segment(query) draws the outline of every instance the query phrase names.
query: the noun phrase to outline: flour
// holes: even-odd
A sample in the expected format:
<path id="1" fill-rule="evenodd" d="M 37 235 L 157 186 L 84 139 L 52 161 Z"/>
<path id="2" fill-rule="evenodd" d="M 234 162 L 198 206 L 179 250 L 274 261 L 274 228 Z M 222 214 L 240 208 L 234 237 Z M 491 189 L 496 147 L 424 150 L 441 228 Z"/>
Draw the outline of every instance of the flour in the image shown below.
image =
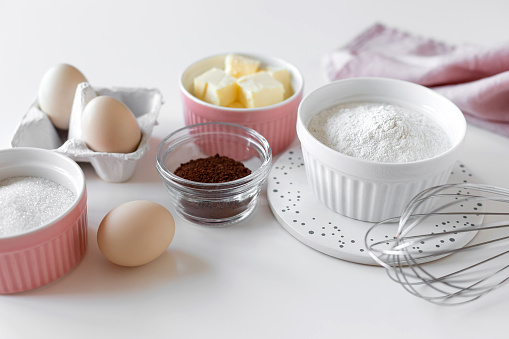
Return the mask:
<path id="1" fill-rule="evenodd" d="M 404 163 L 427 159 L 438 155 L 448 150 L 451 146 L 451 142 L 443 129 L 434 121 L 422 113 L 391 104 L 375 103 L 350 103 L 338 105 L 320 112 L 313 117 L 308 127 L 309 131 L 321 142 L 331 148 L 350 156 L 376 162 L 393 163 Z"/>

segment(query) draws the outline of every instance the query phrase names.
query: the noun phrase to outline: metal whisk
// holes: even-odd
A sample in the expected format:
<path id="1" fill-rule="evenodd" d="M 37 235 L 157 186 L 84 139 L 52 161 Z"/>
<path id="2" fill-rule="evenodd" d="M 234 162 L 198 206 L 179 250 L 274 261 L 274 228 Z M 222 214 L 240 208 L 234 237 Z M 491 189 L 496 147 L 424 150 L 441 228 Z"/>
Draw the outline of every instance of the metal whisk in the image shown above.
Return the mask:
<path id="1" fill-rule="evenodd" d="M 394 218 L 374 225 L 366 234 L 365 241 L 369 253 L 378 263 L 386 268 L 390 278 L 399 283 L 409 292 L 430 302 L 443 305 L 461 304 L 476 300 L 509 280 L 509 221 L 507 217 L 509 213 L 509 190 L 486 185 L 465 183 L 444 185 L 431 188 L 420 193 L 410 202 L 400 218 Z M 377 231 L 382 227 L 386 232 L 389 227 L 393 227 L 395 236 L 391 239 L 377 240 Z"/>

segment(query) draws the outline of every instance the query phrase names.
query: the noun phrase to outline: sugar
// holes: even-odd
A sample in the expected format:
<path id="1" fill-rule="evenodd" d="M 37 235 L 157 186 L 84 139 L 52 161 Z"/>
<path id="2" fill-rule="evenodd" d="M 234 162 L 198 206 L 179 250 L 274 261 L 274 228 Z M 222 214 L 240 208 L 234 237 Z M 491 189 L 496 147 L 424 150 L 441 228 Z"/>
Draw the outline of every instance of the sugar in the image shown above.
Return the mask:
<path id="1" fill-rule="evenodd" d="M 7 236 L 26 232 L 43 225 L 60 216 L 75 202 L 76 194 L 66 187 L 46 178 L 29 176 L 18 176 L 0 180 L 0 236 Z"/>

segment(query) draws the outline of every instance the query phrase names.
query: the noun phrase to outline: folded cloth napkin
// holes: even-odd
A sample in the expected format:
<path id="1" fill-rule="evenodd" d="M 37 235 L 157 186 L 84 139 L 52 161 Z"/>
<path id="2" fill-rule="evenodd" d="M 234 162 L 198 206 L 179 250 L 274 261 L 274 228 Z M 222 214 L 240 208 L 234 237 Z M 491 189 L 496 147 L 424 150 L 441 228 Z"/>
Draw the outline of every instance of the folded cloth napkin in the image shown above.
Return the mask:
<path id="1" fill-rule="evenodd" d="M 462 111 L 469 122 L 475 125 L 509 137 L 509 44 L 490 48 L 484 48 L 466 45 L 454 46 L 411 34 L 379 24 L 375 24 L 345 46 L 324 55 L 323 62 L 329 81 L 351 77 L 371 76 L 395 78 L 417 83 L 431 88 L 453 101 Z"/>

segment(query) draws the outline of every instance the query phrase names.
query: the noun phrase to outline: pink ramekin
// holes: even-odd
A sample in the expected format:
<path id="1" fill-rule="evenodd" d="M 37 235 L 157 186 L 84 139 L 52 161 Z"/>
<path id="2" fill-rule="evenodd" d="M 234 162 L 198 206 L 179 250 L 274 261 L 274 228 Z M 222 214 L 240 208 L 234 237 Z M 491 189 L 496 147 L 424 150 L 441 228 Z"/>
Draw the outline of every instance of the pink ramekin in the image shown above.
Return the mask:
<path id="1" fill-rule="evenodd" d="M 0 236 L 0 294 L 16 293 L 31 290 L 52 282 L 65 275 L 79 263 L 85 253 L 87 245 L 87 199 L 85 177 L 80 167 L 72 160 L 60 154 L 48 150 L 33 148 L 16 148 L 0 150 L 0 179 L 17 176 L 37 176 L 52 180 L 72 190 L 76 195 L 75 201 L 63 215 L 42 226 L 26 232 L 12 235 Z"/>
<path id="2" fill-rule="evenodd" d="M 223 107 L 210 104 L 196 98 L 192 93 L 194 78 L 213 67 L 224 69 L 224 61 L 227 54 L 216 55 L 197 61 L 184 70 L 180 79 L 180 87 L 183 103 L 184 116 L 186 125 L 192 125 L 205 122 L 223 122 L 241 125 L 255 130 L 264 136 L 269 143 L 274 154 L 279 153 L 291 144 L 296 135 L 297 110 L 302 98 L 304 82 L 300 71 L 293 65 L 280 59 L 252 54 L 235 53 L 262 61 L 261 67 L 272 66 L 286 68 L 292 74 L 293 95 L 282 102 L 274 105 L 259 108 L 245 109 Z"/>

